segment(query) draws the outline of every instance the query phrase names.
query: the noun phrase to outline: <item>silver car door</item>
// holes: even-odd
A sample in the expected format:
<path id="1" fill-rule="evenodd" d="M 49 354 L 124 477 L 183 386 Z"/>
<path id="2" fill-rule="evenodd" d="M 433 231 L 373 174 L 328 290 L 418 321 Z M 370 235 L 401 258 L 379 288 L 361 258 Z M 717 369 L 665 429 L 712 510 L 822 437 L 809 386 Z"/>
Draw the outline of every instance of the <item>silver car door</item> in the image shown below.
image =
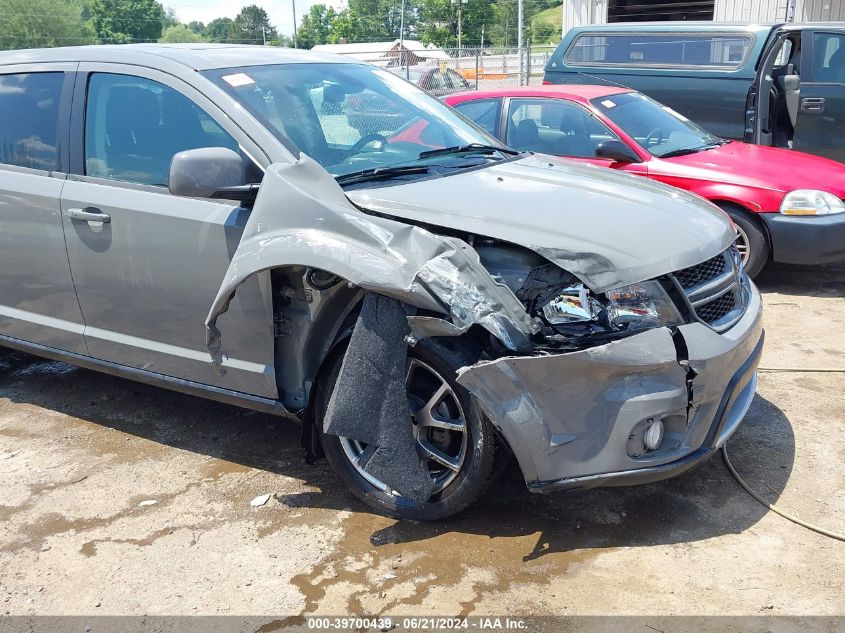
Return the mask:
<path id="1" fill-rule="evenodd" d="M 66 252 L 60 209 L 60 194 L 64 184 L 67 159 L 66 144 L 62 138 L 70 112 L 73 78 L 77 63 L 12 65 L 0 68 L 0 335 L 77 353 L 84 353 L 83 320 L 74 290 Z"/>
<path id="2" fill-rule="evenodd" d="M 276 397 L 271 290 L 268 275 L 257 275 L 232 307 L 228 328 L 236 334 L 229 344 L 224 376 L 214 371 L 206 346 L 204 319 L 239 242 L 249 211 L 229 202 L 182 198 L 171 195 L 166 186 L 171 157 L 178 151 L 207 146 L 224 146 L 256 156 L 259 152 L 220 109 L 192 87 L 171 76 L 152 70 L 113 64 L 81 64 L 75 93 L 72 133 L 79 138 L 81 153 L 72 157 L 72 172 L 61 197 L 70 264 L 86 323 L 85 338 L 92 357 L 175 377 L 266 397 Z M 262 177 L 256 166 L 254 180 Z"/>

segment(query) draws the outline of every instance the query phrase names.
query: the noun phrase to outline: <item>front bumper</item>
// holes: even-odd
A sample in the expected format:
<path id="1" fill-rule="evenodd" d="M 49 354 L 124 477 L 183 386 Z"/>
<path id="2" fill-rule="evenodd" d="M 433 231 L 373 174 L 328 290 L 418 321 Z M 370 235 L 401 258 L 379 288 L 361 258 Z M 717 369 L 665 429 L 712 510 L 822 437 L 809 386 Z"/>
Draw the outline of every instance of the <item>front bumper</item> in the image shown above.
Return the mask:
<path id="1" fill-rule="evenodd" d="M 845 261 L 845 213 L 821 216 L 791 216 L 778 213 L 762 213 L 758 215 L 766 225 L 771 240 L 773 260 L 780 263 L 795 264 L 821 264 Z"/>
<path id="2" fill-rule="evenodd" d="M 457 380 L 471 392 L 510 445 L 531 491 L 542 492 L 564 489 L 652 482 L 682 473 L 708 457 L 736 430 L 754 398 L 756 374 L 763 342 L 760 295 L 753 285 L 748 307 L 741 320 L 721 335 L 699 322 L 680 326 L 674 337 L 668 328 L 655 329 L 598 347 L 565 354 L 528 357 L 508 357 L 463 368 Z M 664 422 L 665 438 L 657 451 L 643 451 L 641 439 L 644 427 L 656 419 Z"/>

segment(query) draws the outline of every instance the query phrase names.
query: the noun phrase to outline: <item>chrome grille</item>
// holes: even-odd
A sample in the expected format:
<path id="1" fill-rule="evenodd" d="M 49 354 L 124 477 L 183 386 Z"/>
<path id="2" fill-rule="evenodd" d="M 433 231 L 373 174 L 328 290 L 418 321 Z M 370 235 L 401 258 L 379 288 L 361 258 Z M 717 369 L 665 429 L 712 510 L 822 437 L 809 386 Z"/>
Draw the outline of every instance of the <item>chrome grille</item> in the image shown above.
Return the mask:
<path id="1" fill-rule="evenodd" d="M 674 281 L 682 292 L 690 309 L 698 320 L 718 331 L 726 330 L 736 323 L 744 313 L 749 293 L 747 278 L 743 270 L 740 255 L 734 245 L 722 253 L 699 264 L 678 271 L 673 274 Z"/>

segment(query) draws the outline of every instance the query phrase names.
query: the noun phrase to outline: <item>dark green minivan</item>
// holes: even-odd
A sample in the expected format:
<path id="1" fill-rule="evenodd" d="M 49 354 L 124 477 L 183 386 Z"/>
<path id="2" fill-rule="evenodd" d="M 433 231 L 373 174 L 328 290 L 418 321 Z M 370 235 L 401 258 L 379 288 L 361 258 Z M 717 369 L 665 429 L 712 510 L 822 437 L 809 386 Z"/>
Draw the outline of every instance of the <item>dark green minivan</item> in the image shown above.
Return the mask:
<path id="1" fill-rule="evenodd" d="M 840 133 L 845 125 L 845 23 L 771 24 L 750 25 L 708 22 L 619 23 L 571 28 L 551 57 L 545 69 L 544 84 L 577 83 L 619 84 L 641 91 L 720 136 L 763 145 L 791 148 L 845 162 L 845 134 Z"/>

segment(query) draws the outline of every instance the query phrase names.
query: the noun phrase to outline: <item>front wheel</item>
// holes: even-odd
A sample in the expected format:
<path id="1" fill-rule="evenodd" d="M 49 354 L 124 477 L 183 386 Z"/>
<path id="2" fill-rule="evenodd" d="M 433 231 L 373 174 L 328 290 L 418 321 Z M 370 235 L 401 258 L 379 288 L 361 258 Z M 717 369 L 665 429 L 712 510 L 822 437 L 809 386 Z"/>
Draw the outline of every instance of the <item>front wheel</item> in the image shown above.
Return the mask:
<path id="1" fill-rule="evenodd" d="M 362 465 L 368 446 L 364 443 L 322 432 L 322 421 L 340 369 L 342 357 L 337 358 L 318 388 L 316 417 L 321 428 L 323 449 L 332 468 L 356 496 L 378 512 L 400 519 L 437 520 L 456 514 L 476 501 L 496 478 L 501 449 L 495 431 L 468 392 L 455 382 L 456 369 L 475 362 L 468 350 L 451 350 L 431 340 L 426 340 L 409 349 L 406 376 L 406 391 L 409 405 L 408 424 L 412 425 L 418 453 L 423 459 L 433 483 L 433 495 L 423 504 L 400 496 L 387 485 L 366 472 Z"/>
<path id="2" fill-rule="evenodd" d="M 748 212 L 729 204 L 717 203 L 731 218 L 736 226 L 737 232 L 736 246 L 742 258 L 743 265 L 749 277 L 753 278 L 757 276 L 768 261 L 770 254 L 770 249 L 766 235 L 758 220 L 749 216 Z"/>

